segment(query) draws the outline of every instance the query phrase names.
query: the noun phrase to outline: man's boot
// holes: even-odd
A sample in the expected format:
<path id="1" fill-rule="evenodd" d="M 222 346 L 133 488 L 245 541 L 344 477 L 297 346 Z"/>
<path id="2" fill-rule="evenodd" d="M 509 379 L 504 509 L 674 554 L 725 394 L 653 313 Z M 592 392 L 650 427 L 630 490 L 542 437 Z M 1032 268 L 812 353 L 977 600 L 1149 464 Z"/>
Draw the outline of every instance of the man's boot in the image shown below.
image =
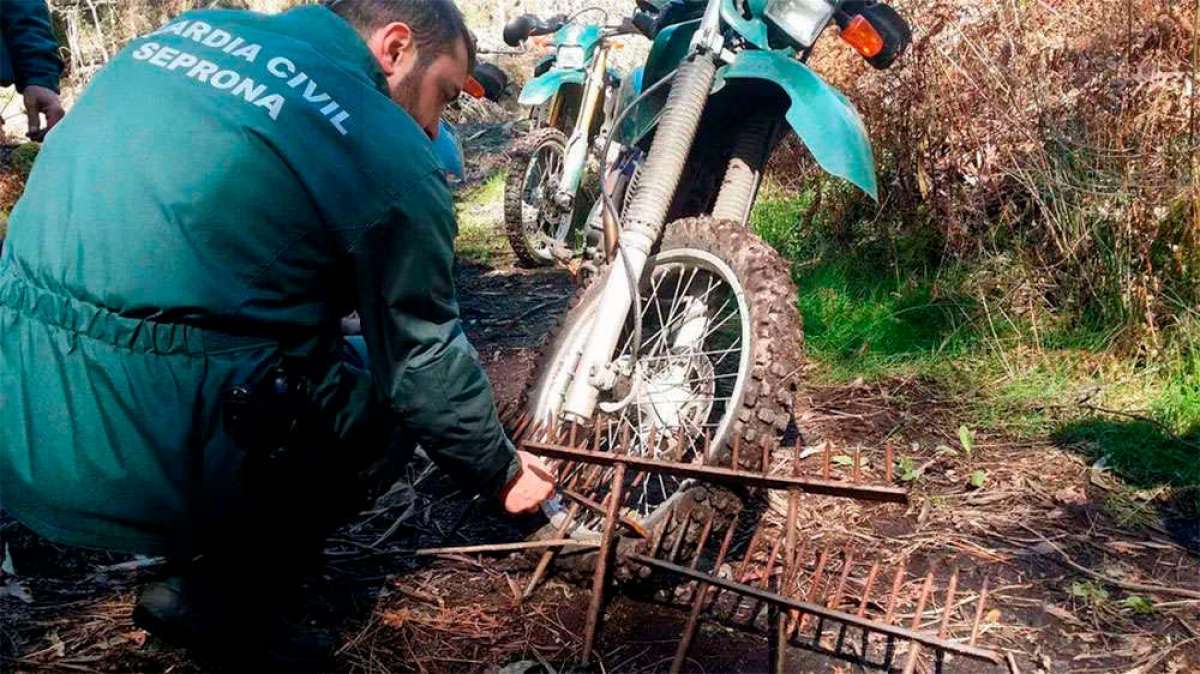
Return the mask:
<path id="1" fill-rule="evenodd" d="M 172 646 L 185 649 L 207 665 L 218 669 L 297 671 L 327 670 L 331 665 L 334 642 L 328 635 L 287 620 L 287 614 L 299 584 L 279 580 L 290 574 L 255 572 L 250 567 L 236 573 L 221 565 L 194 563 L 184 568 L 183 572 L 149 584 L 143 589 L 133 613 L 134 624 Z"/>

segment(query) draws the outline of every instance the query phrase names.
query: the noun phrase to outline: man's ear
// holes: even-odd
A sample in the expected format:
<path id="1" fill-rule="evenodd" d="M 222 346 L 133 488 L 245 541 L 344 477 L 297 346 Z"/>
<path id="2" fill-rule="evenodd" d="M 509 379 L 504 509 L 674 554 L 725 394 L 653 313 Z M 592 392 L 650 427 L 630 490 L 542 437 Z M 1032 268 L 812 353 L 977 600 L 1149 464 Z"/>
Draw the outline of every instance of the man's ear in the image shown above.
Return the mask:
<path id="1" fill-rule="evenodd" d="M 385 75 L 390 77 L 415 61 L 417 46 L 412 30 L 407 24 L 399 22 L 393 22 L 377 30 L 370 41 L 369 45 Z"/>

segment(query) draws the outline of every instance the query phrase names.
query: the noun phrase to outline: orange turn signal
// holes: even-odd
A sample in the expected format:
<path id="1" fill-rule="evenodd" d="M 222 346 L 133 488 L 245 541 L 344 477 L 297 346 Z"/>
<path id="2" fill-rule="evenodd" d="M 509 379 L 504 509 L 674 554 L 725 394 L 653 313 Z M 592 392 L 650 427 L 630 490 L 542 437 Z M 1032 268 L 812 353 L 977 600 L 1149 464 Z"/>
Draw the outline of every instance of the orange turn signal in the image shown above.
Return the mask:
<path id="1" fill-rule="evenodd" d="M 486 93 L 484 87 L 473 76 L 468 76 L 463 88 L 463 92 L 474 98 L 479 99 L 484 98 Z"/>
<path id="2" fill-rule="evenodd" d="M 853 18 L 841 32 L 841 38 L 853 47 L 865 58 L 872 58 L 880 54 L 885 46 L 883 38 L 874 26 L 862 14 Z"/>

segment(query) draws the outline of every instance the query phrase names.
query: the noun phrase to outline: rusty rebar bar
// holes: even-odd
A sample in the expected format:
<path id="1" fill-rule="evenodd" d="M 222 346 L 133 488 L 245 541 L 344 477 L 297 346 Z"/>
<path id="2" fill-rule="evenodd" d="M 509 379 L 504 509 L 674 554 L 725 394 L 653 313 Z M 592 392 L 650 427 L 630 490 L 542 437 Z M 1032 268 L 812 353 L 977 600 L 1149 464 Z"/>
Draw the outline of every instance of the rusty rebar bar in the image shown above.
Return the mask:
<path id="1" fill-rule="evenodd" d="M 846 585 L 855 560 L 855 554 L 847 548 L 844 551 L 843 569 L 835 592 L 829 605 L 832 608 L 839 608 L 843 598 Z"/>
<path id="2" fill-rule="evenodd" d="M 632 553 L 626 557 L 630 561 L 662 570 L 718 587 L 722 587 L 736 593 L 787 609 L 795 608 L 803 613 L 816 615 L 864 629 L 923 644 L 934 648 L 997 664 L 1001 664 L 1001 656 L 993 651 L 948 640 L 941 639 L 936 636 L 889 624 L 860 618 L 852 614 L 787 597 L 753 586 L 720 578 L 682 566 L 636 553 Z"/>
<path id="3" fill-rule="evenodd" d="M 678 463 L 621 454 L 572 449 L 558 445 L 535 442 L 525 442 L 522 447 L 534 454 L 550 458 L 562 458 L 612 466 L 626 466 L 639 471 L 659 472 L 703 481 L 784 490 L 795 488 L 807 493 L 856 499 L 860 500 L 906 504 L 908 500 L 907 490 L 903 488 L 877 485 L 858 485 L 827 480 L 818 480 L 780 475 L 769 475 L 720 467 Z"/>
<path id="4" fill-rule="evenodd" d="M 870 595 L 872 589 L 880 568 L 878 561 L 873 562 L 867 578 L 856 615 L 861 618 L 865 616 L 865 614 Z"/>
<path id="5" fill-rule="evenodd" d="M 894 480 L 894 447 L 888 442 L 885 446 L 885 484 L 892 484 Z"/>
<path id="6" fill-rule="evenodd" d="M 526 428 L 530 424 L 531 418 L 527 412 L 524 412 L 518 417 L 511 437 L 514 442 L 518 442 L 521 439 Z"/>
<path id="7" fill-rule="evenodd" d="M 540 583 L 548 569 L 556 553 L 556 549 L 547 549 L 541 556 L 533 574 L 527 584 L 521 596 L 522 600 L 529 598 Z M 557 538 L 563 538 L 578 515 L 580 508 L 580 504 L 572 503 L 562 523 L 556 531 Z"/>
<path id="8" fill-rule="evenodd" d="M 973 646 L 976 644 L 982 619 L 984 614 L 985 605 L 988 597 L 988 579 L 985 577 L 981 590 L 972 627 L 969 645 Z"/>
<path id="9" fill-rule="evenodd" d="M 607 507 L 578 492 L 567 488 L 559 488 L 559 493 L 573 502 L 599 514 L 607 514 Z M 641 538 L 649 538 L 650 532 L 637 520 L 623 513 L 618 513 L 619 523 Z"/>
<path id="10" fill-rule="evenodd" d="M 700 561 L 702 553 L 713 527 L 714 522 L 716 515 L 714 511 L 706 521 L 702 529 L 691 564 L 691 569 L 696 569 Z"/>
<path id="11" fill-rule="evenodd" d="M 915 632 L 919 629 L 921 620 L 932 586 L 934 573 L 931 569 L 927 574 L 918 601 L 911 625 L 910 629 Z M 910 649 L 906 664 L 903 671 L 904 674 L 913 674 L 919 660 L 921 651 L 921 644 L 914 641 L 910 643 Z"/>
<path id="12" fill-rule="evenodd" d="M 689 510 L 686 515 L 671 547 L 668 557 L 669 561 L 675 562 L 680 548 L 688 530 L 690 528 L 692 517 L 694 510 Z"/>
<path id="13" fill-rule="evenodd" d="M 891 624 L 893 618 L 897 600 L 907 569 L 907 559 L 896 569 L 885 614 L 884 622 Z"/>
<path id="14" fill-rule="evenodd" d="M 601 612 L 603 608 L 605 590 L 608 580 L 608 570 L 623 492 L 626 464 L 620 462 L 616 467 L 610 490 L 611 497 L 609 501 L 593 579 L 592 592 L 586 624 L 582 656 L 583 663 L 591 662 Z"/>
<path id="15" fill-rule="evenodd" d="M 670 674 L 679 674 L 694 636 L 703 607 L 714 587 L 697 580 L 697 592 L 692 604 L 691 610 L 671 665 Z M 718 575 L 727 553 L 741 513 L 737 513 L 728 528 L 717 555 L 713 571 L 714 576 Z"/>
<path id="16" fill-rule="evenodd" d="M 538 541 L 525 541 L 510 543 L 486 544 L 482 545 L 417 549 L 410 554 L 420 556 L 433 556 L 445 554 L 460 554 L 458 555 L 485 553 L 509 552 L 547 547 L 568 547 L 591 548 L 598 547 L 598 543 L 571 539 L 550 539 Z"/>
<path id="17" fill-rule="evenodd" d="M 819 554 L 806 597 L 806 600 L 809 604 L 815 602 L 828 560 L 828 548 L 824 546 Z M 802 633 L 807 623 L 807 615 L 802 613 L 796 631 Z"/>
<path id="18" fill-rule="evenodd" d="M 953 611 L 959 578 L 959 571 L 957 567 L 953 570 L 947 591 L 944 612 L 939 632 L 940 638 L 946 638 L 949 626 L 950 617 Z"/>

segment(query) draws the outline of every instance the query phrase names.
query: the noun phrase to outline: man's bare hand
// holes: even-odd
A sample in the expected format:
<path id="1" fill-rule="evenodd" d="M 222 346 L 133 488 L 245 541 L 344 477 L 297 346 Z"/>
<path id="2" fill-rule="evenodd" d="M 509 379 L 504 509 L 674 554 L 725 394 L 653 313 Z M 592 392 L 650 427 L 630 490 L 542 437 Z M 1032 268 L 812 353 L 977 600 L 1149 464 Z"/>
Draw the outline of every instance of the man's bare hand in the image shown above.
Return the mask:
<path id="1" fill-rule="evenodd" d="M 52 90 L 41 86 L 31 85 L 25 87 L 23 93 L 26 113 L 28 117 L 28 130 L 27 135 L 31 140 L 40 141 L 65 115 L 59 95 Z M 42 121 L 43 114 L 45 118 L 44 127 Z"/>
<path id="2" fill-rule="evenodd" d="M 540 459 L 524 451 L 518 451 L 517 454 L 521 462 L 521 472 L 501 491 L 500 496 L 505 509 L 511 514 L 535 513 L 542 503 L 553 495 L 555 487 L 554 478 Z"/>

